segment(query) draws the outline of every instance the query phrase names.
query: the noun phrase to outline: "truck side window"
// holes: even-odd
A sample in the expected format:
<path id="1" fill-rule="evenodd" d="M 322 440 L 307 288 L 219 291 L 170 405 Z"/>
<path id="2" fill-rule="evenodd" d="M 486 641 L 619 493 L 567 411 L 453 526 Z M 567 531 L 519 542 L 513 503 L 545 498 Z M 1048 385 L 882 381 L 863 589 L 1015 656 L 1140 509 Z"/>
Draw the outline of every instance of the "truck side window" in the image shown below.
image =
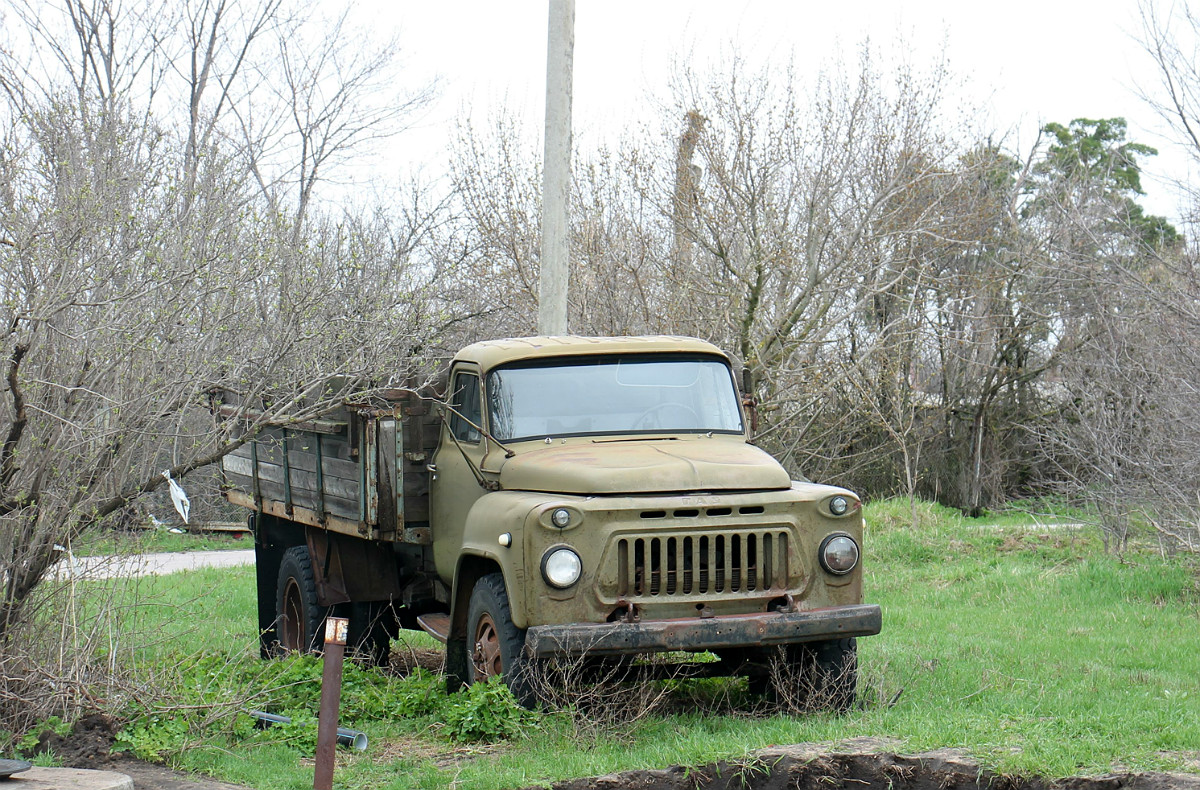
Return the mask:
<path id="1" fill-rule="evenodd" d="M 481 439 L 480 432 L 471 424 L 480 425 L 482 420 L 480 400 L 479 379 L 477 375 L 469 373 L 459 373 L 455 375 L 451 404 L 454 410 L 450 418 L 450 430 L 454 437 L 461 441 L 476 443 Z"/>

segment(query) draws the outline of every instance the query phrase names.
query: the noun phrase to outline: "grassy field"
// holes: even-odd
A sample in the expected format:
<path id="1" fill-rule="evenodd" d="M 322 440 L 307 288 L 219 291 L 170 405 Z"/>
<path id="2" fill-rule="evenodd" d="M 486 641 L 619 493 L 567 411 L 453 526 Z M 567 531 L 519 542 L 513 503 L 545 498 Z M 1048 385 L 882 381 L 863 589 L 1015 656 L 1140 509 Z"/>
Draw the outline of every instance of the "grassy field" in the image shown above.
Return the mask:
<path id="1" fill-rule="evenodd" d="M 580 732 L 580 721 L 562 713 L 495 722 L 512 712 L 490 700 L 444 697 L 438 679 L 424 674 L 408 678 L 348 669 L 342 725 L 365 730 L 372 739 L 368 753 L 340 755 L 338 787 L 500 789 L 629 769 L 703 764 L 770 745 L 874 736 L 895 739 L 904 753 L 957 746 L 1000 773 L 1058 777 L 1123 769 L 1200 771 L 1200 572 L 1193 558 L 1164 558 L 1150 552 L 1111 556 L 1087 528 L 1062 528 L 1011 514 L 987 526 L 920 504 L 915 526 L 908 503 L 885 503 L 868 508 L 866 597 L 884 608 L 884 632 L 859 642 L 864 708 L 841 716 L 825 714 L 798 717 L 757 714 L 736 681 L 690 681 L 669 687 L 667 708 L 628 725 Z M 157 604 L 141 608 L 129 627 L 140 639 L 138 677 L 145 686 L 171 689 L 183 705 L 214 703 L 216 708 L 143 709 L 144 718 L 126 733 L 143 753 L 156 752 L 178 765 L 262 789 L 311 787 L 312 767 L 300 757 L 308 745 L 302 725 L 286 732 L 251 730 L 246 717 L 232 715 L 241 706 L 292 711 L 302 718 L 315 704 L 319 666 L 314 660 L 257 661 L 252 568 L 200 572 L 140 581 L 140 598 Z M 496 725 L 511 724 L 521 733 L 497 745 L 468 743 L 462 732 L 480 717 Z M 396 649 L 424 650 L 433 643 L 418 635 Z"/>
<path id="2" fill-rule="evenodd" d="M 87 534 L 78 544 L 71 547 L 73 553 L 77 556 L 123 555 L 128 554 L 212 550 L 245 549 L 253 548 L 253 539 L 248 531 L 233 532 L 217 531 L 209 532 L 199 531 L 174 533 L 165 528 L 127 531 L 116 531 L 106 530 Z"/>

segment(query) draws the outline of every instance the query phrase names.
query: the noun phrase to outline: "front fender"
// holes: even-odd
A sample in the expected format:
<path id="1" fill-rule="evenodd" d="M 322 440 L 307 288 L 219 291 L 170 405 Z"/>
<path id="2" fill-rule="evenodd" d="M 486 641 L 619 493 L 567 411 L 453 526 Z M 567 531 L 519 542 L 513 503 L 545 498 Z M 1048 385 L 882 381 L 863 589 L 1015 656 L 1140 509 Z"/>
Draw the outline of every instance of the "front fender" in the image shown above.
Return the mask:
<path id="1" fill-rule="evenodd" d="M 455 603 L 455 621 L 464 612 L 481 565 L 497 566 L 503 576 L 511 605 L 513 622 L 519 629 L 528 627 L 528 617 L 523 605 L 527 581 L 527 571 L 523 548 L 525 524 L 531 512 L 546 502 L 547 496 L 520 492 L 499 491 L 486 494 L 478 499 L 469 510 L 464 528 L 460 557 L 456 565 L 452 599 Z M 501 537 L 507 534 L 509 538 L 507 547 L 501 543 Z"/>

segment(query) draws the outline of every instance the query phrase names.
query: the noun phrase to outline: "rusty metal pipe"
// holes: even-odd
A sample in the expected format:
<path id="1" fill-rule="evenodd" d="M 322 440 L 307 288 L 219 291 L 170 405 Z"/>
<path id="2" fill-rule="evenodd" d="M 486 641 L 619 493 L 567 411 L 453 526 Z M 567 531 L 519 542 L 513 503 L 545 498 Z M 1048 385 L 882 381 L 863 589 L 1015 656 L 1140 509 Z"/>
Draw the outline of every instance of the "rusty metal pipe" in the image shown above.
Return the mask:
<path id="1" fill-rule="evenodd" d="M 349 620 L 345 618 L 331 617 L 326 620 L 326 626 L 321 693 L 320 697 L 317 746 L 315 755 L 314 790 L 332 790 L 338 722 L 345 645 L 347 640 Z"/>
<path id="2" fill-rule="evenodd" d="M 364 732 L 348 728 L 338 727 L 337 732 L 337 744 L 362 752 L 367 750 L 369 741 L 368 737 Z M 291 717 L 268 713 L 251 709 L 248 714 L 263 726 L 268 726 L 274 724 L 286 724 L 291 723 Z"/>

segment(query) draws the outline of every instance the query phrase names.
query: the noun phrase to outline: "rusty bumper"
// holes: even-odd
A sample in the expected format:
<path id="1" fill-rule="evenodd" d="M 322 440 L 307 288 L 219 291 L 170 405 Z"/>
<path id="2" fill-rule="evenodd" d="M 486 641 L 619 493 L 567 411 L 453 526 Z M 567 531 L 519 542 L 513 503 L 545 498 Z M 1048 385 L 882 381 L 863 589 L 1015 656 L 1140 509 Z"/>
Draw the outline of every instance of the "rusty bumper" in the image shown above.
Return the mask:
<path id="1" fill-rule="evenodd" d="M 796 612 L 731 615 L 712 617 L 597 624 L 585 623 L 529 627 L 526 634 L 526 649 L 539 656 L 556 655 L 616 655 L 683 650 L 698 651 L 753 646 L 767 646 L 879 634 L 882 620 L 880 606 L 864 604 Z"/>

